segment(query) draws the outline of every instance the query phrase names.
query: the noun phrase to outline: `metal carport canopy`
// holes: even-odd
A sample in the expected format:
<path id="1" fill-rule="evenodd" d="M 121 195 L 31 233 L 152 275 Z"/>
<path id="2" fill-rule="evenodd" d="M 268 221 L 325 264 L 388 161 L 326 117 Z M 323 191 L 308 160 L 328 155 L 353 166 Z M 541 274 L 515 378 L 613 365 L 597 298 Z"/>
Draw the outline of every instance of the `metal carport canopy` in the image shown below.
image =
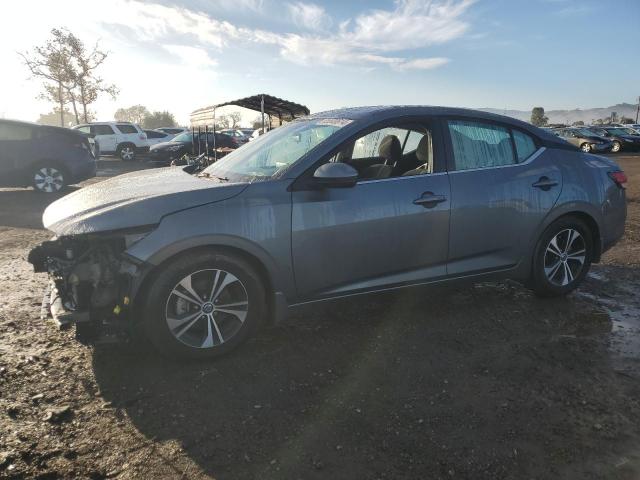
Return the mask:
<path id="1" fill-rule="evenodd" d="M 309 115 L 310 111 L 306 106 L 265 94 L 259 94 L 195 110 L 192 114 L 192 116 L 219 108 L 225 106 L 234 105 L 264 113 L 268 115 L 277 117 L 282 120 L 289 121 L 301 116 Z"/>

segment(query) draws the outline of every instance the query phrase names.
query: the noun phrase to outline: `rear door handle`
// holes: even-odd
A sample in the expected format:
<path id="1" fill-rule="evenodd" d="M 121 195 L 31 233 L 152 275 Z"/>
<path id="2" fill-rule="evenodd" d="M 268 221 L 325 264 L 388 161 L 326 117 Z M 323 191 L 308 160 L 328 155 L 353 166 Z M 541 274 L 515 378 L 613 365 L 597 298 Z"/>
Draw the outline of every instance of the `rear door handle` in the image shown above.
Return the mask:
<path id="1" fill-rule="evenodd" d="M 546 191 L 558 185 L 558 182 L 545 176 L 543 176 L 536 182 L 532 184 L 532 187 L 537 188 L 539 188 Z"/>
<path id="2" fill-rule="evenodd" d="M 438 204 L 446 201 L 446 197 L 443 195 L 436 195 L 431 192 L 424 192 L 421 197 L 412 202 L 417 205 L 421 205 L 426 208 L 433 208 Z"/>

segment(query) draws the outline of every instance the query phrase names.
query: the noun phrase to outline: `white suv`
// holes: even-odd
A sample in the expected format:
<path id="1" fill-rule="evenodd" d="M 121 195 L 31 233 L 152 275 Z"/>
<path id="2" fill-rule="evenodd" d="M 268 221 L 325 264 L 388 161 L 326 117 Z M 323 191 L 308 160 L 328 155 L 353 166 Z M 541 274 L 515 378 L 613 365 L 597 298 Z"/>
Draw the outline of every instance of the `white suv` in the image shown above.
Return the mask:
<path id="1" fill-rule="evenodd" d="M 144 132 L 138 125 L 128 122 L 100 122 L 98 123 L 83 124 L 72 127 L 94 137 L 98 144 L 100 154 L 116 154 L 124 161 L 133 161 L 138 153 L 145 153 L 149 151 L 149 144 L 147 136 Z"/>

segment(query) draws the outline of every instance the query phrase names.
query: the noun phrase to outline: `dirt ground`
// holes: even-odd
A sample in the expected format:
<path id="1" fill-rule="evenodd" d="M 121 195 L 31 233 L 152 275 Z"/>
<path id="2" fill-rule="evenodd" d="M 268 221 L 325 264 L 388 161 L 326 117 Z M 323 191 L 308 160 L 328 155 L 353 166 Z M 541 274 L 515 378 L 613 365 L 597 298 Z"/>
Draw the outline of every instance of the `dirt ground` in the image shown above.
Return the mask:
<path id="1" fill-rule="evenodd" d="M 567 298 L 540 300 L 515 283 L 484 284 L 454 289 L 420 290 L 343 301 L 295 313 L 284 325 L 264 331 L 230 356 L 210 363 L 171 363 L 138 344 L 82 347 L 72 335 L 40 320 L 40 304 L 46 276 L 34 274 L 25 259 L 30 248 L 50 236 L 41 226 L 40 215 L 50 198 L 27 190 L 0 190 L 0 478 L 37 478 L 396 479 L 400 478 L 545 479 L 639 478 L 640 465 L 640 155 L 615 157 L 629 176 L 629 211 L 626 237 L 594 267 L 585 285 Z M 105 160 L 99 171 L 104 177 L 123 171 L 122 163 Z"/>

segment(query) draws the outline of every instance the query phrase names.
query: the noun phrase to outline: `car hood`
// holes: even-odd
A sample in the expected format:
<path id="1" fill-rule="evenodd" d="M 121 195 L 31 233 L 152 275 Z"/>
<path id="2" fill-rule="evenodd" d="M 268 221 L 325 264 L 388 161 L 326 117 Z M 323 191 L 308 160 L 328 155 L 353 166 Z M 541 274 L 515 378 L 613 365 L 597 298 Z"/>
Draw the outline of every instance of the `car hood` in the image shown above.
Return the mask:
<path id="1" fill-rule="evenodd" d="M 57 236 L 82 234 L 118 230 L 156 224 L 166 215 L 182 210 L 231 198 L 244 190 L 249 183 L 222 183 L 210 178 L 198 178 L 188 174 L 177 167 L 169 167 L 160 169 L 138 171 L 116 177 L 85 187 L 58 200 L 50 205 L 43 214 L 44 227 L 54 232 Z"/>

